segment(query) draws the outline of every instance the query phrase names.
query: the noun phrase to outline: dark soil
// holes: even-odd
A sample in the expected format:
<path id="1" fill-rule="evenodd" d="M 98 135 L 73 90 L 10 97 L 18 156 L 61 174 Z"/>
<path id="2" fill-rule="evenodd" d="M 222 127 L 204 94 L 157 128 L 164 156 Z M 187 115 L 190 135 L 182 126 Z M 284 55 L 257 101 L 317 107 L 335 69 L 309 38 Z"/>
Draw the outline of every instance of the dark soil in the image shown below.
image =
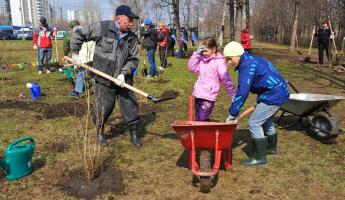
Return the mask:
<path id="1" fill-rule="evenodd" d="M 86 103 L 72 102 L 67 102 L 65 103 L 64 103 L 53 105 L 46 107 L 43 111 L 43 118 L 50 119 L 61 118 L 69 116 L 75 116 L 79 117 L 84 115 L 86 113 L 87 109 L 87 107 Z"/>
<path id="2" fill-rule="evenodd" d="M 72 172 L 67 180 L 63 183 L 62 189 L 66 191 L 68 194 L 77 198 L 94 199 L 96 196 L 110 192 L 119 193 L 123 191 L 125 187 L 123 183 L 123 179 L 121 173 L 117 170 L 112 168 L 108 168 L 92 181 L 86 180 L 84 172 L 78 171 Z"/>
<path id="3" fill-rule="evenodd" d="M 35 101 L 29 102 L 13 100 L 6 100 L 4 101 L 0 101 L 0 109 L 15 109 L 26 110 L 30 110 L 38 112 L 42 111 L 44 107 L 48 106 L 48 104 L 41 102 Z"/>
<path id="4" fill-rule="evenodd" d="M 70 147 L 70 145 L 60 142 L 55 142 L 57 143 L 49 143 L 44 145 L 44 149 L 45 149 L 50 152 L 55 153 L 63 153 L 67 151 Z"/>

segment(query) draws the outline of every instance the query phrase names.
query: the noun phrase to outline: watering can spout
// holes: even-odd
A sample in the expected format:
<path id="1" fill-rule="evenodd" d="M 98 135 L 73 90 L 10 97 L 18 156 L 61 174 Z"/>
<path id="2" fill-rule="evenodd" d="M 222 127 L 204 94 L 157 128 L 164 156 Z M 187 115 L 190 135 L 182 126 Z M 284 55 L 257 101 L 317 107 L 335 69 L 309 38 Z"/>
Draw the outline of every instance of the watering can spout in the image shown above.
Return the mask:
<path id="1" fill-rule="evenodd" d="M 6 170 L 7 168 L 7 163 L 1 156 L 0 158 L 0 167 Z"/>

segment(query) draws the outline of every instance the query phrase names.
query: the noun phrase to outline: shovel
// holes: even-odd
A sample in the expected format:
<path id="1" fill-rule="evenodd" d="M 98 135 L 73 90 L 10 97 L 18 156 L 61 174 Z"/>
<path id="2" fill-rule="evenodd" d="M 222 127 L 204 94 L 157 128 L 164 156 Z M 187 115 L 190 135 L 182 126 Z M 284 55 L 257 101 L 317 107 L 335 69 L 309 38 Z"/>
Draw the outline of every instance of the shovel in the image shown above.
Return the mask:
<path id="1" fill-rule="evenodd" d="M 84 68 L 100 76 L 113 82 L 117 85 L 128 89 L 145 97 L 151 101 L 155 103 L 156 103 L 177 98 L 178 94 L 178 92 L 170 90 L 165 92 L 161 95 L 159 97 L 155 97 L 128 84 L 124 83 L 121 86 L 121 82 L 117 79 L 96 69 L 89 66 L 85 64 L 80 64 L 79 66 Z M 67 56 L 64 56 L 64 59 L 68 61 L 73 63 L 73 59 Z"/>
<path id="2" fill-rule="evenodd" d="M 144 50 L 144 55 L 145 55 L 143 68 L 142 69 L 142 76 L 145 77 L 147 76 L 147 64 L 146 66 L 147 52 L 146 54 L 147 50 L 145 48 Z"/>
<path id="3" fill-rule="evenodd" d="M 311 56 L 310 58 L 311 51 L 313 40 L 314 35 L 315 31 L 315 25 L 313 26 L 312 37 L 310 42 L 310 46 L 309 50 L 308 55 L 309 56 L 305 57 L 304 62 L 310 63 L 311 61 Z"/>

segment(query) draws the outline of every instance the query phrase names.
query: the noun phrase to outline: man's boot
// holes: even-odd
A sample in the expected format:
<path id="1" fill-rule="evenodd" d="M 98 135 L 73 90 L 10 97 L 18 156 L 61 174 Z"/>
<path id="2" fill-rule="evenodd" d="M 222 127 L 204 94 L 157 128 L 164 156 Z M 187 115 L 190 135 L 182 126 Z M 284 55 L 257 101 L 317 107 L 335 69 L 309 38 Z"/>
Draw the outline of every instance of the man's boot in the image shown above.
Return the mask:
<path id="1" fill-rule="evenodd" d="M 277 154 L 277 134 L 273 134 L 275 135 L 270 135 L 266 136 L 268 137 L 268 139 L 267 154 Z"/>
<path id="2" fill-rule="evenodd" d="M 267 160 L 266 158 L 267 150 L 267 137 L 263 138 L 257 139 L 253 139 L 253 144 L 254 142 L 253 149 L 253 154 L 251 158 L 241 161 L 241 164 L 244 165 L 257 165 L 266 164 Z"/>
<path id="3" fill-rule="evenodd" d="M 138 134 L 139 122 L 137 121 L 138 122 L 131 123 L 129 124 L 129 128 L 131 140 L 131 142 L 134 146 L 138 148 L 142 146 L 141 142 L 140 141 L 140 137 L 139 139 Z"/>

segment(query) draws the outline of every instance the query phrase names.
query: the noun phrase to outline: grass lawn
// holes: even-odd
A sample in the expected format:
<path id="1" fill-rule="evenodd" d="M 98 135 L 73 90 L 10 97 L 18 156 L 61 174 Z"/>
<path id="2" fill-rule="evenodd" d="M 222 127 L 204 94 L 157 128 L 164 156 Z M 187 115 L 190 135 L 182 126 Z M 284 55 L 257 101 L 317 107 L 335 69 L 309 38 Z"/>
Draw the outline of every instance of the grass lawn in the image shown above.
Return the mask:
<path id="1" fill-rule="evenodd" d="M 149 103 L 144 97 L 136 95 L 140 104 L 140 114 L 143 120 L 141 129 L 147 133 L 143 139 L 144 147 L 138 150 L 132 147 L 129 140 L 129 133 L 120 127 L 122 118 L 117 104 L 108 123 L 111 131 L 115 136 L 109 140 L 109 145 L 101 150 L 103 155 L 112 157 L 111 166 L 121 172 L 125 187 L 122 193 L 107 193 L 97 197 L 99 199 L 177 199 L 292 199 L 345 199 L 345 135 L 338 135 L 336 144 L 323 144 L 307 135 L 299 126 L 288 130 L 278 129 L 278 155 L 268 156 L 268 164 L 264 166 L 246 167 L 239 164 L 240 160 L 247 158 L 247 154 L 250 147 L 250 134 L 247 128 L 247 119 L 241 121 L 234 139 L 233 148 L 233 164 L 230 171 L 220 170 L 217 185 L 207 194 L 200 193 L 192 184 L 192 171 L 185 167 L 187 160 L 186 153 L 169 124 L 188 119 L 188 100 L 197 77 L 187 71 L 188 58 L 180 59 L 169 57 L 170 68 L 154 80 L 145 80 L 140 75 L 135 78 L 135 86 L 157 97 L 168 89 L 180 92 L 177 99 L 156 104 Z M 73 116 L 72 118 L 67 116 L 48 118 L 44 117 L 45 108 L 55 105 L 85 103 L 85 97 L 78 100 L 70 99 L 67 95 L 73 88 L 71 83 L 61 74 L 55 73 L 38 75 L 35 68 L 13 68 L 1 72 L 0 105 L 0 151 L 2 156 L 7 145 L 12 141 L 22 136 L 32 136 L 36 142 L 36 148 L 33 158 L 35 169 L 32 174 L 16 181 L 7 181 L 2 171 L 0 171 L 0 199 L 76 199 L 68 195 L 61 185 L 65 174 L 82 168 L 73 131 L 74 127 L 71 119 L 80 123 L 82 117 Z M 287 46 L 258 43 L 254 43 L 253 53 L 269 58 L 276 65 L 286 80 L 292 81 L 301 92 L 341 95 L 341 86 L 319 76 L 318 72 L 307 72 L 305 68 L 316 68 L 316 64 L 304 64 L 298 60 L 305 55 L 289 55 Z M 1 41 L 0 61 L 7 64 L 31 62 L 37 60 L 30 41 Z M 223 87 L 211 117 L 214 121 L 224 121 L 227 116 L 230 103 L 229 97 Z M 38 101 L 31 100 L 28 90 L 25 86 L 27 82 L 39 82 L 44 95 Z M 342 129 L 345 125 L 345 102 L 341 102 L 330 111 L 338 120 Z M 245 108 L 255 105 L 255 95 L 250 95 L 244 107 Z M 229 67 L 231 76 L 236 83 L 237 74 Z M 62 55 L 61 41 L 59 41 L 59 55 Z M 316 51 L 313 50 L 312 59 L 316 59 Z M 16 102 L 11 106 L 6 106 L 9 101 Z M 335 74 L 338 78 L 344 80 L 343 75 Z M 139 66 L 143 67 L 143 54 Z M 157 55 L 155 63 L 160 64 Z M 53 57 L 56 49 L 53 48 Z M 329 76 L 334 75 L 330 71 Z"/>

